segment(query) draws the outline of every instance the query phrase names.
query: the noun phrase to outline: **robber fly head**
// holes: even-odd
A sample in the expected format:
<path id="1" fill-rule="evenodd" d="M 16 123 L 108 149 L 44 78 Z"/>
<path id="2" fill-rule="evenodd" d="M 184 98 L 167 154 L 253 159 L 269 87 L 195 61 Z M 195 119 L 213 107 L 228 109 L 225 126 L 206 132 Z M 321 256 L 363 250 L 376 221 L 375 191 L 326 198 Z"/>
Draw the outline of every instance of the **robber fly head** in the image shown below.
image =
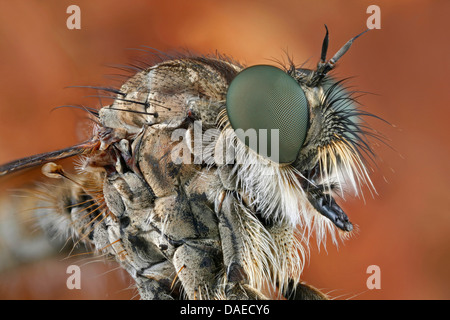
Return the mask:
<path id="1" fill-rule="evenodd" d="M 308 216 L 311 211 L 326 217 L 323 221 L 331 222 L 343 231 L 352 231 L 353 227 L 343 210 L 338 206 L 332 196 L 332 192 L 343 188 L 343 184 L 350 184 L 358 194 L 362 184 L 371 185 L 362 157 L 362 153 L 371 153 L 370 148 L 366 140 L 366 128 L 359 117 L 369 114 L 357 109 L 355 100 L 350 93 L 345 90 L 341 81 L 335 81 L 327 74 L 350 47 L 353 41 L 363 33 L 351 39 L 330 59 L 326 60 L 328 44 L 328 30 L 327 28 L 322 48 L 321 57 L 316 70 L 297 68 L 293 65 L 283 70 L 269 65 L 260 65 L 249 67 L 238 73 L 230 85 L 227 94 L 226 113 L 229 123 L 234 130 L 261 129 L 278 129 L 277 136 L 271 135 L 266 139 L 268 144 L 278 146 L 278 158 L 269 165 L 275 177 L 269 178 L 263 172 L 263 167 L 258 167 L 259 173 L 253 172 L 248 168 L 241 176 L 241 181 L 248 190 L 253 190 L 253 197 L 261 212 L 266 212 L 266 218 L 277 216 L 290 220 L 294 223 L 303 222 L 310 225 L 322 217 Z M 236 134 L 240 141 L 261 157 L 260 149 L 249 146 L 249 141 Z M 299 207 L 303 207 L 302 213 L 298 215 Z M 293 198 L 307 201 L 294 201 Z M 308 203 L 306 208 L 302 203 Z"/>

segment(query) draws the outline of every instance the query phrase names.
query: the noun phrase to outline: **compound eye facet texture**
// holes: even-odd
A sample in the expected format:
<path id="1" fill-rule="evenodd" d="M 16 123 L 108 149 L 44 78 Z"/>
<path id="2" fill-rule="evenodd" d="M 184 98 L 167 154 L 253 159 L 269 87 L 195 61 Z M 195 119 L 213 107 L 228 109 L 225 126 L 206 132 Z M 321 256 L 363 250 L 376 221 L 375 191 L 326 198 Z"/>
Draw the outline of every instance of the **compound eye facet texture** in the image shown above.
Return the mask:
<path id="1" fill-rule="evenodd" d="M 259 154 L 279 163 L 291 163 L 296 159 L 306 137 L 309 121 L 308 103 L 303 90 L 296 80 L 279 68 L 267 65 L 256 65 L 243 70 L 235 77 L 228 88 L 226 106 L 229 120 L 239 139 Z M 257 144 L 251 142 L 246 132 L 256 131 Z M 278 129 L 278 139 L 271 133 L 271 129 Z M 274 148 L 278 148 L 278 157 L 274 157 Z M 267 132 L 267 144 L 264 136 Z M 260 129 L 268 129 L 266 131 Z"/>

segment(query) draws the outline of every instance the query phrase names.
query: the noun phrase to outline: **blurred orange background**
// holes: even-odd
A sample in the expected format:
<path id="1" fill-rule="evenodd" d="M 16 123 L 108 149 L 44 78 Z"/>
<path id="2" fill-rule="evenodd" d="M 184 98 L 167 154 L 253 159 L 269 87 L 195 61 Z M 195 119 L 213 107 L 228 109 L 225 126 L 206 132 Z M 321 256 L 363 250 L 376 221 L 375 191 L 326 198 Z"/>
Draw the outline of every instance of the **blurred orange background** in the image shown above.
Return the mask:
<path id="1" fill-rule="evenodd" d="M 304 271 L 303 280 L 340 299 L 450 299 L 450 234 L 449 97 L 448 82 L 450 50 L 446 22 L 450 13 L 449 1 L 216 1 L 117 1 L 61 1 L 0 1 L 0 163 L 35 154 L 58 149 L 80 142 L 88 136 L 83 112 L 73 109 L 60 109 L 50 112 L 54 107 L 70 104 L 82 104 L 93 107 L 99 107 L 98 99 L 84 97 L 97 92 L 64 88 L 75 85 L 119 85 L 106 75 L 118 72 L 107 65 L 130 63 L 137 52 L 126 49 L 146 45 L 169 52 L 186 48 L 202 54 L 222 52 L 248 65 L 268 63 L 271 58 L 283 59 L 286 49 L 298 65 L 306 62 L 305 67 L 314 68 L 319 58 L 326 23 L 330 31 L 329 55 L 334 54 L 346 41 L 366 28 L 367 6 L 375 4 L 381 8 L 381 29 L 370 31 L 356 41 L 350 50 L 339 62 L 334 75 L 338 77 L 354 76 L 349 83 L 360 90 L 375 93 L 363 96 L 360 100 L 367 110 L 389 121 L 392 126 L 379 121 L 369 121 L 374 127 L 388 137 L 391 148 L 381 145 L 376 147 L 378 166 L 371 175 L 378 194 L 372 198 L 367 189 L 365 199 L 352 199 L 342 204 L 351 221 L 359 226 L 359 233 L 337 248 L 329 243 L 325 249 L 312 244 L 309 262 Z M 0 274 L 0 299 L 131 299 L 136 294 L 127 275 L 113 264 L 105 265 L 101 262 L 88 265 L 82 269 L 84 282 L 81 290 L 68 290 L 65 284 L 68 261 L 61 261 L 61 257 L 52 257 L 4 269 Z M 0 180 L 1 198 L 9 197 L 9 189 L 19 187 L 28 180 L 39 179 L 39 170 Z M 69 30 L 66 26 L 67 6 L 77 4 L 81 10 L 81 30 Z M 381 289 L 368 290 L 366 269 L 371 265 L 379 265 L 381 273 Z"/>

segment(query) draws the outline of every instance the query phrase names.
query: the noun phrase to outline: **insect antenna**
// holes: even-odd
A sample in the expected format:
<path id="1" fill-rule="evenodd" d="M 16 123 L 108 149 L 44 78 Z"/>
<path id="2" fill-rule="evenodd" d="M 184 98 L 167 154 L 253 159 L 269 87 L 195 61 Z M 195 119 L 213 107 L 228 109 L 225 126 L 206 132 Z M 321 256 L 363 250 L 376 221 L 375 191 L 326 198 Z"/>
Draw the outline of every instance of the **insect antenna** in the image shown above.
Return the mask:
<path id="1" fill-rule="evenodd" d="M 348 51 L 352 44 L 354 40 L 355 40 L 359 37 L 371 29 L 367 29 L 349 40 L 346 44 L 340 48 L 330 60 L 326 61 L 326 57 L 328 49 L 329 39 L 329 34 L 327 26 L 325 24 L 326 34 L 322 44 L 321 57 L 319 62 L 317 66 L 316 73 L 312 81 L 314 85 L 320 83 L 325 76 L 330 70 L 334 68 L 338 60 Z"/>
<path id="2" fill-rule="evenodd" d="M 321 59 L 319 63 L 325 64 L 326 60 L 326 55 L 328 50 L 329 38 L 329 32 L 326 24 L 325 23 L 326 34 L 323 41 L 322 46 L 321 55 Z"/>
<path id="3" fill-rule="evenodd" d="M 366 29 L 366 30 L 362 32 L 348 41 L 344 46 L 340 48 L 336 54 L 328 61 L 327 65 L 330 69 L 334 67 L 335 63 L 348 51 L 352 44 L 354 40 L 355 40 L 359 37 L 371 29 Z"/>

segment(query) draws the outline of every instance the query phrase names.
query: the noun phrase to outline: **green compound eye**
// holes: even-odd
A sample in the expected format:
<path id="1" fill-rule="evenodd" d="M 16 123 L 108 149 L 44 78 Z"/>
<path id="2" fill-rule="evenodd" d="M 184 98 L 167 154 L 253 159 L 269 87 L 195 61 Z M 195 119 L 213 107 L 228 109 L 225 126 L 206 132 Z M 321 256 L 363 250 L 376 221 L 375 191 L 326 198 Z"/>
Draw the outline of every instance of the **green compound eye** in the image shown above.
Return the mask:
<path id="1" fill-rule="evenodd" d="M 226 106 L 229 120 L 239 139 L 259 154 L 267 157 L 271 150 L 278 147 L 278 163 L 290 163 L 295 160 L 304 142 L 308 128 L 309 118 L 308 103 L 302 88 L 293 78 L 279 68 L 267 65 L 256 65 L 243 70 L 235 77 L 228 88 Z M 250 129 L 256 130 L 258 144 L 250 143 L 242 131 L 246 132 Z M 276 135 L 270 134 L 271 129 L 279 129 L 279 139 L 276 139 Z M 267 131 L 267 147 L 261 147 L 261 143 L 265 144 L 266 139 L 262 136 Z M 268 129 L 266 131 L 260 129 Z"/>

